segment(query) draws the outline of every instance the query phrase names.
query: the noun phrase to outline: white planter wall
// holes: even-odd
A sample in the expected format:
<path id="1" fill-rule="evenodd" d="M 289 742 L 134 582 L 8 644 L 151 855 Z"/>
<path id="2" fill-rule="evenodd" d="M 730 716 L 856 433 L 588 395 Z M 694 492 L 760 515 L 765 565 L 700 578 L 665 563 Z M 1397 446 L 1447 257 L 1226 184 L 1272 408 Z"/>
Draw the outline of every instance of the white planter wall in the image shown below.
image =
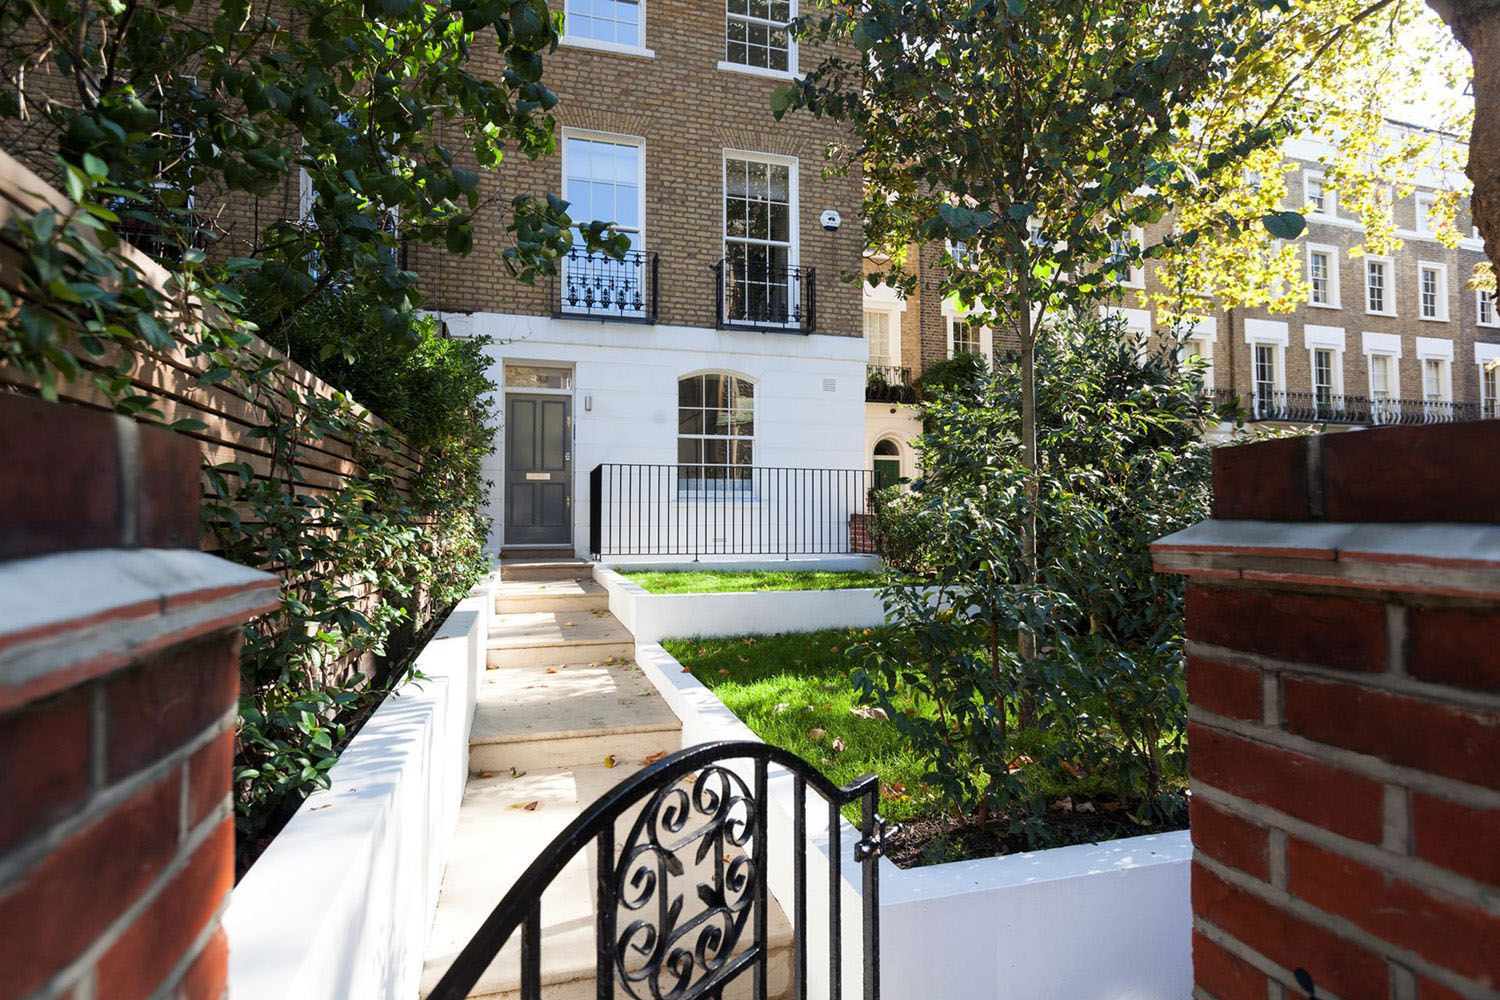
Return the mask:
<path id="1" fill-rule="evenodd" d="M 866 341 L 857 336 L 783 334 L 660 325 L 611 324 L 594 321 L 494 313 L 442 316 L 456 336 L 492 336 L 490 378 L 502 385 L 503 363 L 555 363 L 574 370 L 573 539 L 577 554 L 587 557 L 589 514 L 588 472 L 604 462 L 670 464 L 677 462 L 677 382 L 682 376 L 709 371 L 734 372 L 755 382 L 755 466 L 866 470 L 869 464 L 864 447 Z M 502 427 L 486 472 L 496 483 L 489 512 L 496 524 L 490 546 L 498 547 L 503 514 L 504 431 Z"/>
<path id="2" fill-rule="evenodd" d="M 234 889 L 224 919 L 230 947 L 230 1000 L 349 1000 L 409 1000 L 416 998 L 427 937 L 435 912 L 447 847 L 455 826 L 468 769 L 468 743 L 478 679 L 483 668 L 492 594 L 485 588 L 459 604 L 415 660 L 422 677 L 398 688 L 377 709 L 330 770 L 331 788 L 313 793 Z"/>
<path id="3" fill-rule="evenodd" d="M 610 610 L 633 635 L 638 643 L 657 642 L 663 638 L 810 631 L 839 627 L 871 627 L 884 624 L 884 611 L 877 588 L 814 591 L 775 591 L 698 594 L 653 594 L 603 564 L 594 565 L 594 578 L 608 591 Z"/>
<path id="4" fill-rule="evenodd" d="M 886 1000 L 1181 1000 L 1191 994 L 1189 869 L 1191 856 L 1190 834 L 1181 832 L 904 870 L 883 859 L 880 864 L 882 997 Z M 683 746 L 719 740 L 758 739 L 716 696 L 655 642 L 637 642 L 636 661 L 683 722 Z M 821 799 L 810 794 L 807 828 L 811 835 L 808 870 L 810 996 L 826 991 L 827 839 L 826 810 Z M 792 779 L 773 769 L 768 785 L 769 838 L 774 848 L 768 873 L 770 887 L 785 911 L 791 908 Z M 860 982 L 860 873 L 851 856 L 857 832 L 843 823 L 844 996 L 857 996 Z"/>

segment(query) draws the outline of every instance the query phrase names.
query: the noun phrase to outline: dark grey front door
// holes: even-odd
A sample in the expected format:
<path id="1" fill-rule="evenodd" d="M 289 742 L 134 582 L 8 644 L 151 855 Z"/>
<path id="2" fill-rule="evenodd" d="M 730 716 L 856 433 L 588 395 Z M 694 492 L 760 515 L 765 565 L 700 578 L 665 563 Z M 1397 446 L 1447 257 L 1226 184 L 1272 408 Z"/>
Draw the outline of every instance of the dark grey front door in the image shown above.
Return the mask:
<path id="1" fill-rule="evenodd" d="M 505 544 L 568 544 L 571 540 L 571 398 L 566 396 L 506 394 Z"/>

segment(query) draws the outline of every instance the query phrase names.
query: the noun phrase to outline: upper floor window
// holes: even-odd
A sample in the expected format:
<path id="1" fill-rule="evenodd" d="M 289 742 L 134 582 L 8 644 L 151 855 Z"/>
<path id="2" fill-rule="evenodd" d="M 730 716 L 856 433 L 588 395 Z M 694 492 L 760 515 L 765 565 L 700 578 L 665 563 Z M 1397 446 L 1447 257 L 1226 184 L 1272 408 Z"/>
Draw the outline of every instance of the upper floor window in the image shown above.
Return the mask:
<path id="1" fill-rule="evenodd" d="M 724 161 L 724 216 L 725 220 L 724 319 L 730 322 L 796 326 L 806 319 L 802 305 L 801 275 L 796 266 L 795 220 L 797 199 L 795 162 L 786 158 L 727 152 Z"/>
<path id="2" fill-rule="evenodd" d="M 1446 277 L 1446 268 L 1440 264 L 1420 263 L 1419 268 L 1419 293 L 1420 313 L 1421 319 L 1443 321 L 1448 320 Z"/>
<path id="3" fill-rule="evenodd" d="M 641 0 L 566 0 L 564 30 L 567 38 L 573 40 L 581 39 L 635 49 L 643 46 L 643 14 Z"/>
<path id="4" fill-rule="evenodd" d="M 1495 295 L 1487 290 L 1476 290 L 1477 323 L 1482 326 L 1496 326 L 1496 318 Z"/>
<path id="5" fill-rule="evenodd" d="M 1433 213 L 1435 198 L 1432 194 L 1418 193 L 1415 197 L 1415 232 L 1424 235 L 1432 235 L 1435 231 Z"/>
<path id="6" fill-rule="evenodd" d="M 1366 312 L 1374 314 L 1395 315 L 1394 298 L 1390 284 L 1392 261 L 1388 258 L 1367 257 L 1365 262 L 1366 280 Z"/>
<path id="7" fill-rule="evenodd" d="M 1308 279 L 1310 287 L 1310 304 L 1322 306 L 1337 307 L 1339 302 L 1337 260 L 1337 251 L 1334 247 L 1308 246 Z"/>
<path id="8" fill-rule="evenodd" d="M 680 489 L 745 491 L 750 488 L 754 453 L 754 384 L 746 379 L 722 372 L 687 376 L 679 380 L 678 476 Z"/>
<path id="9" fill-rule="evenodd" d="M 1312 382 L 1315 401 L 1320 404 L 1330 403 L 1336 394 L 1335 385 L 1335 352 L 1330 348 L 1315 348 L 1312 353 Z"/>
<path id="10" fill-rule="evenodd" d="M 592 133 L 565 133 L 563 149 L 563 193 L 575 221 L 596 220 L 610 222 L 629 239 L 630 250 L 619 260 L 587 251 L 577 230 L 573 234 L 574 248 L 563 261 L 560 308 L 564 312 L 640 319 L 651 310 L 646 281 L 644 213 L 644 144 L 638 139 Z"/>
<path id="11" fill-rule="evenodd" d="M 1385 400 L 1393 398 L 1395 391 L 1393 383 L 1393 372 L 1394 358 L 1388 354 L 1372 353 L 1369 357 L 1370 398 L 1377 400 Z"/>
<path id="12" fill-rule="evenodd" d="M 1311 213 L 1317 215 L 1330 216 L 1335 214 L 1335 203 L 1333 191 L 1326 185 L 1323 173 L 1309 171 L 1304 173 L 1304 181 L 1306 201 Z"/>
<path id="13" fill-rule="evenodd" d="M 1129 228 L 1128 234 L 1111 238 L 1109 263 L 1118 273 L 1122 285 L 1135 288 L 1143 288 L 1145 281 L 1145 270 L 1140 258 L 1144 240 L 1143 229 L 1134 226 Z"/>
<path id="14" fill-rule="evenodd" d="M 968 354 L 976 356 L 982 356 L 982 326 L 975 322 L 954 318 L 951 325 L 951 334 L 952 342 L 950 355 Z"/>
<path id="15" fill-rule="evenodd" d="M 863 313 L 864 335 L 868 345 L 870 366 L 893 367 L 898 364 L 899 348 L 899 329 L 897 325 L 899 315 L 887 310 L 866 309 Z"/>
<path id="16" fill-rule="evenodd" d="M 1425 358 L 1423 362 L 1423 386 L 1424 400 L 1428 402 L 1445 401 L 1447 384 L 1446 371 L 1447 361 L 1437 358 Z"/>
<path id="17" fill-rule="evenodd" d="M 1490 364 L 1480 365 L 1480 387 L 1481 415 L 1486 418 L 1493 418 L 1500 415 L 1500 404 L 1497 404 L 1497 389 L 1500 389 L 1500 369 Z"/>
<path id="18" fill-rule="evenodd" d="M 794 0 L 727 0 L 726 45 L 726 63 L 778 73 L 795 73 L 795 46 L 788 25 L 795 15 Z"/>

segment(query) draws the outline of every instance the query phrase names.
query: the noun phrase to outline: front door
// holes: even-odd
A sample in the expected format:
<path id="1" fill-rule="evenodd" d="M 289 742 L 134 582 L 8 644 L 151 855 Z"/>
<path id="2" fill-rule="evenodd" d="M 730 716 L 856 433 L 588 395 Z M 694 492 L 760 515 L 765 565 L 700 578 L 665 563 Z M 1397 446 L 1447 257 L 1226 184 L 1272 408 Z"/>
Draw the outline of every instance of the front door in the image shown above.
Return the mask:
<path id="1" fill-rule="evenodd" d="M 540 544 L 567 544 L 571 542 L 571 400 L 570 396 L 506 394 L 505 544 L 509 545 Z"/>

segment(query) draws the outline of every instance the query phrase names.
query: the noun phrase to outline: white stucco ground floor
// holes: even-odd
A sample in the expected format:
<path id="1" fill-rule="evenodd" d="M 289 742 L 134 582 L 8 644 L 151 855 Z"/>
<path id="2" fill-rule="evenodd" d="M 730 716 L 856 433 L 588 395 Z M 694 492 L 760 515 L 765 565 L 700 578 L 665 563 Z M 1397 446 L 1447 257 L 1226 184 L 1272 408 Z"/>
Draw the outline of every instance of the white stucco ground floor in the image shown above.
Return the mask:
<path id="1" fill-rule="evenodd" d="M 592 553 L 591 518 L 598 503 L 606 544 L 616 554 L 651 556 L 776 555 L 782 550 L 839 551 L 849 512 L 862 502 L 871 464 L 864 396 L 866 345 L 862 338 L 618 323 L 493 313 L 441 315 L 453 336 L 488 337 L 492 379 L 502 390 L 496 446 L 486 470 L 492 481 L 493 550 L 531 545 L 566 546 L 585 559 Z"/>
<path id="2" fill-rule="evenodd" d="M 892 463 L 892 468 L 899 468 L 899 479 L 913 479 L 919 470 L 914 443 L 922 432 L 919 407 L 911 405 L 895 403 L 866 402 L 865 407 L 865 460 L 877 473 L 885 462 Z"/>

